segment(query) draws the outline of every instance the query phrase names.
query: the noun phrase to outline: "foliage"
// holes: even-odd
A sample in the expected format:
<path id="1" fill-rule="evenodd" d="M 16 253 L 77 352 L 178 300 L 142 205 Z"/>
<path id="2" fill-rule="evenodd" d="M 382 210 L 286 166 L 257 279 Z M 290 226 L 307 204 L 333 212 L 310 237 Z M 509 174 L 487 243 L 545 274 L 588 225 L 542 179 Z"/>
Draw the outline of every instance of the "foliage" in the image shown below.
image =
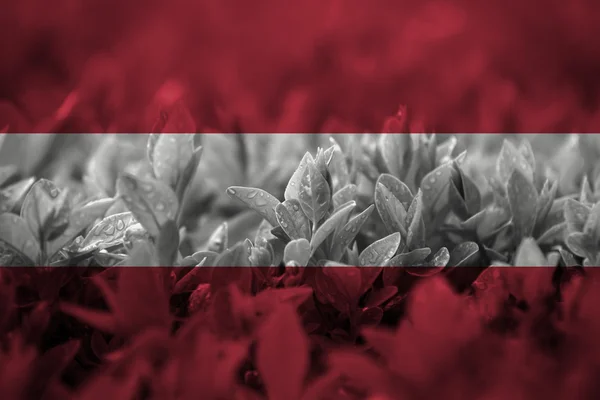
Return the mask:
<path id="1" fill-rule="evenodd" d="M 11 398 L 167 398 L 256 399 L 477 398 L 515 394 L 525 399 L 543 392 L 548 398 L 588 398 L 596 393 L 591 372 L 598 368 L 597 273 L 591 267 L 600 263 L 600 203 L 597 196 L 599 171 L 593 164 L 578 170 L 576 190 L 569 193 L 561 183 L 570 165 L 540 159 L 529 141 L 505 139 L 493 163 L 478 163 L 484 156 L 460 137 L 393 133 L 400 116 L 389 119 L 381 134 L 340 135 L 324 138 L 231 135 L 236 140 L 202 140 L 226 135 L 174 134 L 197 130 L 182 100 L 161 115 L 154 134 L 142 136 L 146 143 L 143 157 L 133 157 L 115 173 L 113 164 L 97 162 L 107 150 L 100 145 L 81 181 L 25 177 L 11 165 L 0 168 L 0 261 L 0 309 L 0 390 Z M 221 177 L 220 165 L 237 165 L 244 178 L 222 191 L 205 183 Z M 286 162 L 280 146 L 303 144 L 306 151 L 291 169 L 278 169 L 264 157 Z M 250 149 L 255 140 L 268 150 L 259 157 Z M 113 135 L 106 142 L 125 143 Z M 261 169 L 270 178 L 258 179 Z M 208 154 L 211 165 L 202 164 Z"/>

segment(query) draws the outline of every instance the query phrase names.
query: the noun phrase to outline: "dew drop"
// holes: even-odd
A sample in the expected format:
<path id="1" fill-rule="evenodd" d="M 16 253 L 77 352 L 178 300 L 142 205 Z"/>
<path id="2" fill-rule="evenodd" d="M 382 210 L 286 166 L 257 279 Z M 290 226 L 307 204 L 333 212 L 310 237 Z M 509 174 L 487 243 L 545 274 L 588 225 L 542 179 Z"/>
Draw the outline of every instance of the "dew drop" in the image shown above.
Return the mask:
<path id="1" fill-rule="evenodd" d="M 256 197 L 257 193 L 256 189 L 248 192 L 247 197 L 248 199 L 252 199 Z"/>
<path id="2" fill-rule="evenodd" d="M 228 195 L 236 195 L 236 191 L 232 188 L 228 188 L 226 191 Z"/>
<path id="3" fill-rule="evenodd" d="M 260 197 L 264 197 L 264 193 L 262 192 L 260 192 Z"/>
<path id="4" fill-rule="evenodd" d="M 297 204 L 293 204 L 293 207 L 294 211 L 299 211 L 299 205 Z"/>
<path id="5" fill-rule="evenodd" d="M 109 225 L 111 226 L 107 226 L 105 230 L 105 234 L 109 235 L 113 235 L 115 232 L 115 225 Z"/>
<path id="6" fill-rule="evenodd" d="M 431 186 L 426 184 L 424 186 L 423 184 L 423 189 L 427 190 L 431 190 Z"/>
<path id="7" fill-rule="evenodd" d="M 431 184 L 435 184 L 436 180 L 436 179 L 435 177 L 431 177 L 429 180 Z"/>
<path id="8" fill-rule="evenodd" d="M 125 225 L 123 221 L 122 220 L 118 220 L 116 224 L 116 226 L 117 230 L 121 231 L 122 230 L 125 228 Z"/>
<path id="9" fill-rule="evenodd" d="M 256 207 L 262 207 L 267 205 L 267 202 L 263 199 L 259 199 L 261 198 L 257 199 L 256 199 L 254 203 Z"/>
<path id="10" fill-rule="evenodd" d="M 437 175 L 435 176 L 439 176 L 438 177 L 442 175 L 442 171 L 439 171 L 439 169 L 435 174 Z"/>
<path id="11" fill-rule="evenodd" d="M 165 205 L 162 203 L 160 202 L 156 204 L 156 210 L 159 211 L 164 211 L 165 209 Z"/>

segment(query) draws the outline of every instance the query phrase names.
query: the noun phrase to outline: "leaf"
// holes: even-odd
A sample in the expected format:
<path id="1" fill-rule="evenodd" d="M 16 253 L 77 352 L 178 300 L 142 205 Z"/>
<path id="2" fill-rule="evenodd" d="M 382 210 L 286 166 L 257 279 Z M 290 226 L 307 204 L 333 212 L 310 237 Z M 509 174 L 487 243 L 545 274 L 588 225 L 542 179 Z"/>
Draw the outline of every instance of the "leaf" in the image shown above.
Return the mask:
<path id="1" fill-rule="evenodd" d="M 38 242 L 29 229 L 26 222 L 20 217 L 14 214 L 8 213 L 0 214 L 0 244 L 5 243 L 1 250 L 1 255 L 7 251 L 18 252 L 18 254 L 12 254 L 20 257 L 22 261 L 34 267 L 40 261 L 41 251 Z"/>
<path id="2" fill-rule="evenodd" d="M 325 216 L 329 210 L 331 203 L 331 190 L 328 183 L 323 176 L 318 170 L 313 161 L 309 160 L 301 181 L 298 195 L 298 199 L 305 214 L 313 223 L 313 231 L 318 224 Z"/>
<path id="3" fill-rule="evenodd" d="M 160 137 L 160 133 L 149 133 L 146 148 L 146 152 L 147 158 L 151 166 L 153 166 L 154 162 L 154 150 L 158 141 Z"/>
<path id="4" fill-rule="evenodd" d="M 364 224 L 369 218 L 375 208 L 374 204 L 369 206 L 369 207 L 355 217 L 351 218 L 339 232 L 336 232 L 331 249 L 331 257 L 335 260 L 339 259 L 354 240 Z"/>
<path id="5" fill-rule="evenodd" d="M 206 247 L 207 251 L 211 251 L 216 253 L 220 253 L 229 247 L 229 240 L 228 225 L 227 220 L 217 227 L 217 228 L 210 236 Z"/>
<path id="6" fill-rule="evenodd" d="M 409 135 L 399 134 L 380 134 L 379 147 L 382 157 L 389 172 L 396 177 L 402 176 L 405 172 L 406 165 L 404 164 L 407 159 L 405 155 L 409 153 L 412 149 L 411 139 Z"/>
<path id="7" fill-rule="evenodd" d="M 136 219 L 130 211 L 125 213 L 115 214 L 105 218 L 93 227 L 84 239 L 79 246 L 79 251 L 84 252 L 89 249 L 104 248 L 110 247 L 123 242 L 127 228 L 137 223 Z"/>
<path id="8" fill-rule="evenodd" d="M 317 230 L 312 237 L 310 244 L 310 256 L 314 255 L 319 247 L 326 239 L 346 222 L 350 214 L 356 206 L 356 202 L 352 201 L 343 206 L 328 218 Z"/>
<path id="9" fill-rule="evenodd" d="M 170 133 L 174 136 L 178 134 L 191 134 L 196 132 L 196 124 L 191 114 L 189 109 L 181 97 L 168 107 L 166 122 L 160 133 L 166 134 Z"/>
<path id="10" fill-rule="evenodd" d="M 400 232 L 401 234 L 406 236 L 407 233 L 404 224 L 407 215 L 407 211 L 402 204 L 389 190 L 389 189 L 379 182 L 376 185 L 374 197 L 374 201 L 382 221 L 387 229 L 388 233 Z"/>
<path id="11" fill-rule="evenodd" d="M 299 192 L 304 174 L 306 168 L 309 161 L 314 161 L 312 156 L 308 151 L 302 158 L 298 167 L 290 179 L 285 190 L 284 196 L 284 200 L 299 199 Z"/>
<path id="12" fill-rule="evenodd" d="M 389 174 L 381 174 L 377 179 L 377 184 L 380 184 L 386 187 L 402 204 L 406 210 L 410 207 L 414 197 L 411 191 L 407 185 L 399 179 Z"/>
<path id="13" fill-rule="evenodd" d="M 382 266 L 388 262 L 394 256 L 397 251 L 401 241 L 401 234 L 397 232 L 376 241 L 362 251 L 359 257 L 360 266 Z"/>
<path id="14" fill-rule="evenodd" d="M 332 197 L 333 204 L 336 211 L 339 207 L 351 201 L 355 200 L 357 194 L 358 188 L 355 184 L 348 184 L 341 189 L 336 192 Z"/>
<path id="15" fill-rule="evenodd" d="M 176 195 L 181 205 L 184 200 L 186 195 L 189 190 L 195 176 L 198 170 L 201 159 L 203 149 L 200 145 L 194 151 L 190 160 L 185 168 L 180 175 L 175 190 Z"/>
<path id="16" fill-rule="evenodd" d="M 398 287 L 394 286 L 386 286 L 380 289 L 374 289 L 368 296 L 365 306 L 369 308 L 382 306 L 382 305 L 390 300 L 398 294 Z"/>
<path id="17" fill-rule="evenodd" d="M 407 214 L 406 220 L 407 232 L 406 245 L 409 250 L 424 247 L 425 243 L 425 227 L 423 217 L 423 210 L 422 191 L 419 189 L 411 204 Z"/>
<path id="18" fill-rule="evenodd" d="M 120 268 L 117 282 L 116 303 L 120 309 L 112 312 L 118 311 L 120 316 L 119 323 L 125 328 L 125 332 L 132 334 L 140 333 L 151 327 L 169 329 L 172 319 L 169 308 L 169 295 L 166 289 L 166 280 L 170 271 L 162 268 L 149 268 L 150 264 L 146 264 L 139 268 Z M 150 251 L 150 247 L 147 243 L 138 248 L 144 251 Z"/>
<path id="19" fill-rule="evenodd" d="M 529 182 L 533 182 L 533 170 L 531 166 L 525 158 L 509 140 L 505 139 L 497 161 L 496 167 L 498 178 L 503 182 L 507 182 L 512 176 L 514 171 L 518 170 L 525 179 Z"/>
<path id="20" fill-rule="evenodd" d="M 329 265 L 321 269 L 321 274 L 317 274 L 317 287 L 321 295 L 324 295 L 331 304 L 342 313 L 350 314 L 357 306 L 359 300 L 363 293 L 363 283 L 361 269 L 356 267 L 338 265 L 338 266 Z M 380 272 L 380 269 L 373 268 L 374 271 Z"/>
<path id="21" fill-rule="evenodd" d="M 415 249 L 407 253 L 403 253 L 395 256 L 387 263 L 387 266 L 392 267 L 403 267 L 418 266 L 423 264 L 428 256 L 432 253 L 430 248 L 421 248 L 419 249 Z"/>
<path id="22" fill-rule="evenodd" d="M 286 304 L 280 304 L 265 323 L 259 334 L 256 361 L 258 369 L 264 383 L 269 400 L 300 400 L 303 392 L 304 383 L 309 365 L 309 343 L 295 309 L 291 306 Z"/>
<path id="23" fill-rule="evenodd" d="M 33 185 L 24 200 L 21 210 L 21 216 L 26 222 L 31 232 L 37 237 L 43 233 L 43 228 L 48 221 L 54 218 L 55 211 L 63 204 L 58 204 L 60 191 L 53 182 L 45 179 L 40 179 Z"/>
<path id="24" fill-rule="evenodd" d="M 583 232 L 598 243 L 600 240 L 600 202 L 597 202 L 592 208 L 583 229 Z"/>
<path id="25" fill-rule="evenodd" d="M 508 182 L 507 191 L 511 211 L 513 216 L 512 221 L 515 229 L 514 236 L 517 240 L 530 236 L 533 232 L 536 220 L 536 214 L 538 194 L 535 187 L 520 170 L 516 169 L 512 174 Z"/>
<path id="26" fill-rule="evenodd" d="M 441 208 L 445 207 L 448 202 L 448 199 L 444 199 L 448 196 L 449 185 L 461 177 L 456 167 L 454 162 L 449 162 L 438 167 L 429 173 L 422 179 L 420 187 L 423 194 L 423 199 L 424 207 L 433 212 L 439 212 Z M 441 205 L 437 203 L 441 201 Z"/>
<path id="27" fill-rule="evenodd" d="M 227 189 L 227 193 L 230 197 L 235 198 L 243 203 L 256 212 L 273 226 L 279 226 L 277 219 L 275 209 L 280 203 L 276 198 L 262 189 L 236 186 L 232 186 Z"/>
<path id="28" fill-rule="evenodd" d="M 521 243 L 518 248 L 516 252 L 515 259 L 513 264 L 517 267 L 545 267 L 550 266 L 547 259 L 533 238 L 525 238 Z"/>
<path id="29" fill-rule="evenodd" d="M 156 245 L 158 256 L 159 265 L 162 267 L 174 266 L 179 254 L 179 246 L 180 240 L 178 227 L 174 221 L 167 221 L 161 228 Z"/>
<path id="30" fill-rule="evenodd" d="M 248 241 L 238 243 L 231 248 L 226 250 L 217 258 L 215 262 L 215 266 L 220 267 L 244 267 L 251 266 L 249 259 L 251 247 L 251 242 L 249 245 Z"/>
<path id="31" fill-rule="evenodd" d="M 311 256 L 311 246 L 307 239 L 302 238 L 302 239 L 293 240 L 288 243 L 285 248 L 284 253 L 284 258 L 283 260 L 286 265 L 290 262 L 296 262 L 299 266 L 304 267 L 308 265 L 309 260 Z"/>
<path id="32" fill-rule="evenodd" d="M 23 199 L 30 189 L 35 182 L 35 178 L 29 178 L 12 184 L 6 187 L 0 191 L 0 213 L 5 212 L 9 212 L 15 208 L 19 202 Z"/>
<path id="33" fill-rule="evenodd" d="M 471 215 L 475 214 L 481 210 L 481 204 L 482 202 L 480 190 L 473 180 L 464 172 L 463 168 L 459 167 L 458 170 L 460 174 L 461 178 L 463 196 L 466 207 L 468 211 Z"/>
<path id="34" fill-rule="evenodd" d="M 564 205 L 564 211 L 565 219 L 567 223 L 567 228 L 569 233 L 578 232 L 582 232 L 584 228 L 586 222 L 590 214 L 591 209 L 583 204 L 573 199 L 567 199 Z"/>
<path id="35" fill-rule="evenodd" d="M 309 240 L 311 237 L 310 222 L 308 218 L 301 209 L 300 202 L 294 199 L 287 200 L 275 207 L 277 224 L 276 225 L 281 227 L 290 239 L 301 239 L 303 238 Z"/>
<path id="36" fill-rule="evenodd" d="M 347 162 L 346 157 L 338 143 L 331 137 L 329 139 L 332 146 L 334 148 L 333 153 L 333 157 L 330 163 L 328 168 L 331 174 L 332 188 L 334 191 L 338 191 L 350 184 L 350 176 Z"/>
<path id="37" fill-rule="evenodd" d="M 179 203 L 175 194 L 171 188 L 161 181 L 141 179 L 126 173 L 121 175 L 117 182 L 117 186 L 118 192 L 130 211 L 132 212 L 138 222 L 142 224 L 152 238 L 157 238 L 161 227 L 169 220 L 175 220 L 179 209 Z"/>
<path id="38" fill-rule="evenodd" d="M 115 333 L 119 331 L 117 320 L 114 315 L 108 312 L 89 309 L 75 304 L 62 303 L 59 307 L 62 312 L 77 319 L 82 322 L 106 333 Z"/>
<path id="39" fill-rule="evenodd" d="M 71 243 L 80 233 L 94 223 L 98 219 L 103 217 L 111 206 L 114 204 L 114 199 L 110 198 L 93 201 L 76 209 L 71 214 L 69 218 L 69 224 L 67 228 L 62 234 L 61 236 L 53 240 L 47 244 L 47 249 L 48 255 L 52 256 L 64 247 Z"/>
<path id="40" fill-rule="evenodd" d="M 479 246 L 474 242 L 463 242 L 456 246 L 450 254 L 450 259 L 448 262 L 448 266 L 453 267 L 459 267 L 467 265 L 469 262 L 474 261 L 475 256 L 479 253 Z"/>

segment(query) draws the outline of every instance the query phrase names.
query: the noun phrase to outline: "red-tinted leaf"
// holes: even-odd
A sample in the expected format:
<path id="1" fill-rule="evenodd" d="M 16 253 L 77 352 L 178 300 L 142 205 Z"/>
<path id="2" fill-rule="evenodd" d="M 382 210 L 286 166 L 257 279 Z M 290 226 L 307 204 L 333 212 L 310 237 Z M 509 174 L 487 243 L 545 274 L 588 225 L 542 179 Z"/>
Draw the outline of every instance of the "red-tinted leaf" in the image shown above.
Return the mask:
<path id="1" fill-rule="evenodd" d="M 275 400 L 300 400 L 303 392 L 304 384 L 309 364 L 309 344 L 299 319 L 294 308 L 288 305 L 281 304 L 266 322 L 259 335 L 257 355 L 257 363 L 258 369 L 270 399 Z"/>

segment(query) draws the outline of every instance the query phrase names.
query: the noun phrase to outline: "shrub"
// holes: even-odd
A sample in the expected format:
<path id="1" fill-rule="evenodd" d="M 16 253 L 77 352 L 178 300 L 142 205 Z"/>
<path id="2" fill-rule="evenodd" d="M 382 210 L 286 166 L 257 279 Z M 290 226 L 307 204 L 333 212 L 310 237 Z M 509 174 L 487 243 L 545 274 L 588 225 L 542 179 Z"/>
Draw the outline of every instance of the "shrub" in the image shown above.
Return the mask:
<path id="1" fill-rule="evenodd" d="M 0 388 L 12 398 L 212 398 L 216 399 L 477 398 L 506 396 L 564 398 L 588 398 L 598 392 L 593 380 L 599 352 L 595 339 L 600 331 L 595 309 L 598 277 L 592 267 L 599 262 L 598 170 L 588 162 L 574 172 L 572 165 L 539 158 L 528 140 L 517 142 L 505 139 L 494 163 L 480 161 L 487 157 L 473 146 L 459 152 L 465 138 L 417 134 L 393 135 L 401 117 L 389 119 L 382 134 L 331 136 L 328 145 L 305 153 L 294 172 L 278 173 L 277 166 L 252 153 L 260 140 L 269 160 L 286 162 L 278 143 L 306 144 L 307 136 L 238 136 L 236 141 L 208 141 L 199 146 L 196 135 L 167 133 L 196 130 L 182 103 L 157 133 L 148 135 L 146 156 L 129 159 L 116 173 L 112 164 L 95 162 L 108 150 L 100 145 L 83 180 L 63 183 L 20 176 L 11 165 L 0 168 L 0 237 L 2 262 L 0 299 L 2 343 Z M 219 177 L 223 163 L 237 163 L 250 186 L 228 186 L 226 193 L 235 203 L 224 201 L 214 186 L 202 192 L 196 186 Z M 560 180 L 567 176 L 582 177 L 575 193 L 566 192 Z M 249 171 L 269 171 L 271 194 Z M 203 167 L 202 158 L 214 150 L 214 143 L 221 143 L 219 156 Z M 246 153 L 231 155 L 240 143 Z"/>

